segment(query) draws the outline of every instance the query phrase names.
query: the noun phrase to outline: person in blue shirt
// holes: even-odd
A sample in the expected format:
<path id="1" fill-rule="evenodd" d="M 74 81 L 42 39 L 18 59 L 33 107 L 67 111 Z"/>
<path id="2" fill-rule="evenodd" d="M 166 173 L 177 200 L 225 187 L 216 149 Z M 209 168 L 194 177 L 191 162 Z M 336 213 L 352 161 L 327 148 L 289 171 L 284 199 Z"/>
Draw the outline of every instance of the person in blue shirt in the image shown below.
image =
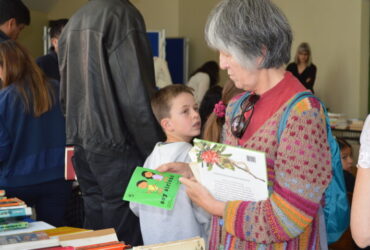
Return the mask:
<path id="1" fill-rule="evenodd" d="M 17 197 L 25 201 L 27 205 L 35 207 L 37 220 L 41 220 L 56 226 L 64 225 L 63 218 L 72 187 L 64 178 L 65 123 L 58 100 L 58 83 L 46 80 L 42 72 L 25 49 L 13 40 L 0 42 L 0 166 L 0 189 L 4 189 L 7 197 Z"/>

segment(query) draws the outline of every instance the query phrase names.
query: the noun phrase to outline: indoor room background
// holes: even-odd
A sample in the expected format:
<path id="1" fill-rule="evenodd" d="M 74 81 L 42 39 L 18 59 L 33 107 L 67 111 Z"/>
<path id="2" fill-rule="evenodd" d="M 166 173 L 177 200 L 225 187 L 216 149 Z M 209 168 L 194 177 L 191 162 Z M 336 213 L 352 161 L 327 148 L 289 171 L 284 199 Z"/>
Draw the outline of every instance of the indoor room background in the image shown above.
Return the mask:
<path id="1" fill-rule="evenodd" d="M 273 0 L 283 11 L 291 24 L 294 34 L 292 54 L 293 59 L 297 46 L 302 42 L 307 42 L 311 45 L 313 60 L 318 69 L 317 78 L 315 85 L 315 92 L 325 103 L 331 112 L 346 114 L 347 118 L 357 118 L 364 119 L 368 113 L 369 81 L 369 66 L 370 0 Z M 185 37 L 189 39 L 189 72 L 191 72 L 206 61 L 211 60 L 219 60 L 216 52 L 208 48 L 204 40 L 204 27 L 207 16 L 212 8 L 217 4 L 218 0 L 132 0 L 131 2 L 142 12 L 148 30 L 156 30 L 165 29 L 167 37 Z M 28 48 L 34 57 L 43 55 L 43 26 L 47 25 L 48 20 L 69 17 L 88 0 L 24 0 L 25 4 L 31 9 L 32 24 L 22 32 L 19 41 Z M 227 77 L 224 72 L 221 78 L 221 86 Z"/>

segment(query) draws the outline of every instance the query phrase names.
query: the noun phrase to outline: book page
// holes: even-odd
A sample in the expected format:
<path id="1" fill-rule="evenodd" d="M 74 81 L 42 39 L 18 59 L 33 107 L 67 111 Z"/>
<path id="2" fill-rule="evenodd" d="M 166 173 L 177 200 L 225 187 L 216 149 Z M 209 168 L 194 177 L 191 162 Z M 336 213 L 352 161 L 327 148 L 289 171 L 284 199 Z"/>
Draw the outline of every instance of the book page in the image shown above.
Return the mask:
<path id="1" fill-rule="evenodd" d="M 194 146 L 189 153 L 192 160 L 191 169 L 197 168 L 198 175 L 199 182 L 203 184 L 211 193 L 217 199 L 223 201 L 237 200 L 256 201 L 265 200 L 268 198 L 267 175 L 265 153 L 247 149 L 196 139 L 194 139 Z"/>

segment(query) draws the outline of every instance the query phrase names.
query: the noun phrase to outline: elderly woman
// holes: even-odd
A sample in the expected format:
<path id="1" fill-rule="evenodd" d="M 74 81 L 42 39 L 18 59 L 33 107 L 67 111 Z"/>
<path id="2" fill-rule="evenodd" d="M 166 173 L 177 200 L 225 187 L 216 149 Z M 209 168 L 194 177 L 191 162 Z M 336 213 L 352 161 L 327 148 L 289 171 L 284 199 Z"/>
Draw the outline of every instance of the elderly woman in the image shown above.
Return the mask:
<path id="1" fill-rule="evenodd" d="M 229 104 L 226 113 L 226 137 L 224 143 L 265 152 L 268 170 L 269 186 L 269 196 L 267 200 L 255 202 L 247 201 L 234 201 L 222 202 L 214 198 L 205 187 L 195 181 L 185 164 L 174 163 L 161 166 L 159 170 L 177 172 L 183 174 L 182 183 L 187 186 L 187 193 L 194 202 L 213 215 L 209 245 L 209 249 L 322 249 L 327 247 L 325 230 L 320 223 L 321 210 L 320 206 L 323 199 L 323 194 L 331 179 L 331 156 L 329 150 L 324 113 L 319 101 L 311 97 L 307 97 L 298 102 L 291 110 L 285 127 L 279 141 L 277 137 L 278 125 L 284 110 L 291 99 L 299 93 L 306 91 L 303 85 L 289 72 L 285 72 L 285 64 L 289 61 L 292 37 L 291 29 L 283 13 L 269 0 L 224 0 L 211 12 L 206 28 L 206 37 L 209 45 L 220 52 L 220 68 L 225 69 L 238 88 L 245 90 L 245 94 L 234 98 Z M 240 98 L 244 98 L 243 102 L 238 102 Z"/>
<path id="2" fill-rule="evenodd" d="M 366 120 L 361 134 L 360 141 L 360 149 L 359 158 L 357 166 L 358 168 L 352 202 L 351 217 L 351 228 L 352 236 L 355 241 L 357 245 L 363 248 L 370 245 L 370 180 L 369 182 L 370 176 L 370 114 Z"/>

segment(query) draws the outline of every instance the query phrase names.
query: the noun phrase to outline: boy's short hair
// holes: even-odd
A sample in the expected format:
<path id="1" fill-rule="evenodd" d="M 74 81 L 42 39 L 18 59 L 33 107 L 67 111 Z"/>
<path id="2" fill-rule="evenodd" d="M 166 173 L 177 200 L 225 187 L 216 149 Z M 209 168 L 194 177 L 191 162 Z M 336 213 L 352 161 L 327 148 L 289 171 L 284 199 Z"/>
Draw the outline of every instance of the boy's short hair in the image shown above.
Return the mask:
<path id="1" fill-rule="evenodd" d="M 60 35 L 64 26 L 67 24 L 68 20 L 69 19 L 60 19 L 56 20 L 51 20 L 49 21 L 50 33 L 49 31 L 50 38 L 59 38 Z"/>
<path id="2" fill-rule="evenodd" d="M 170 111 L 172 104 L 172 100 L 178 96 L 183 93 L 187 93 L 193 95 L 193 89 L 183 84 L 172 84 L 174 85 L 169 85 L 161 89 L 157 92 L 155 94 L 152 98 L 151 100 L 151 104 L 153 112 L 158 122 L 160 123 L 162 119 L 167 118 L 170 116 Z"/>
<path id="3" fill-rule="evenodd" d="M 21 0 L 0 0 L 0 25 L 4 24 L 4 23 L 14 17 L 18 25 L 21 24 L 29 25 L 30 23 L 30 12 L 28 8 L 23 3 Z"/>

